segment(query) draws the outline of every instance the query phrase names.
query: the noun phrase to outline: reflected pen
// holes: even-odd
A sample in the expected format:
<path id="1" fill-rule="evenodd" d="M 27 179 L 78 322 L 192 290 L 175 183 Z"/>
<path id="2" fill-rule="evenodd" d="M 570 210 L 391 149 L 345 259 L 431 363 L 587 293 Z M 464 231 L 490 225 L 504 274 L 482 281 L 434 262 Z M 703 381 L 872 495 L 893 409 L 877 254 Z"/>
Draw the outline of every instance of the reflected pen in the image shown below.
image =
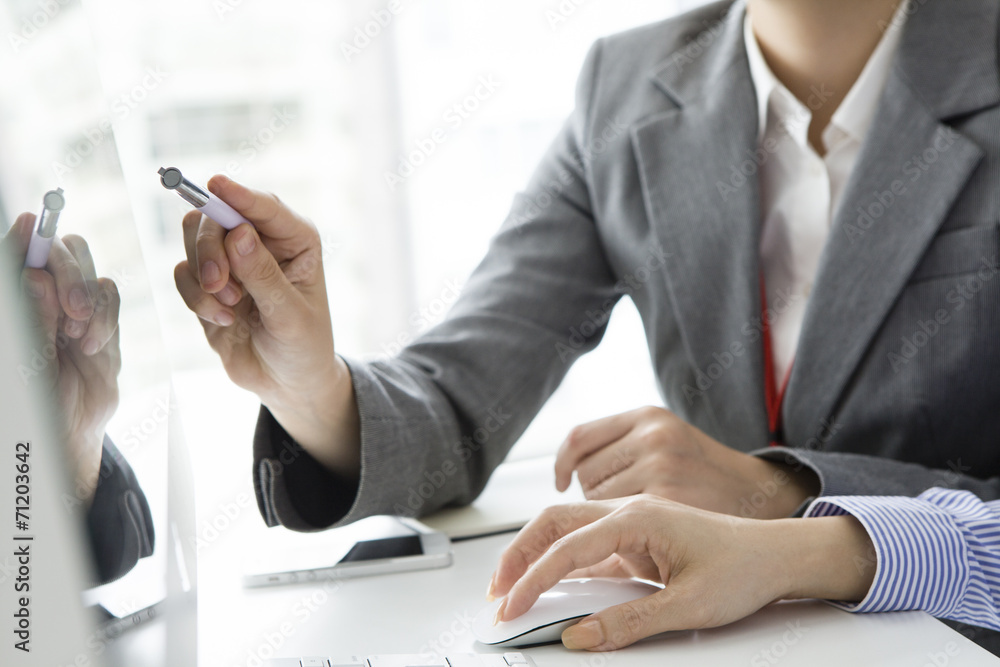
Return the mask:
<path id="1" fill-rule="evenodd" d="M 25 268 L 32 268 L 41 269 L 46 266 L 50 250 L 56 234 L 56 230 L 59 217 L 65 205 L 65 199 L 62 188 L 46 192 L 43 198 L 43 209 L 34 228 L 29 243 L 25 263 Z"/>
<path id="2" fill-rule="evenodd" d="M 165 189 L 174 190 L 181 197 L 191 205 L 226 229 L 231 230 L 244 223 L 253 225 L 245 218 L 223 201 L 205 189 L 196 185 L 184 177 L 179 169 L 172 167 L 159 169 L 160 181 Z"/>

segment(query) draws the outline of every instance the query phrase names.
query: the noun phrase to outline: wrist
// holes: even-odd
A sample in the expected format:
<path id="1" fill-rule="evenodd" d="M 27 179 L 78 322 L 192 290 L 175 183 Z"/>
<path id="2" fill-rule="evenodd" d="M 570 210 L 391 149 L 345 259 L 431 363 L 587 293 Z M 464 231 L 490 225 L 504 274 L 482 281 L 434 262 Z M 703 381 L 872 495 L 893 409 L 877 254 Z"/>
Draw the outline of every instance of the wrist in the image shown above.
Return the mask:
<path id="1" fill-rule="evenodd" d="M 264 404 L 284 430 L 307 452 L 321 464 L 333 472 L 348 477 L 357 477 L 360 469 L 360 431 L 358 410 L 354 394 L 350 371 L 345 362 L 337 355 L 332 372 L 318 372 L 329 379 L 321 391 L 310 394 L 308 400 L 303 400 L 300 393 L 297 400 L 267 400 Z"/>
<path id="2" fill-rule="evenodd" d="M 803 503 L 819 494 L 820 488 L 819 478 L 813 470 L 804 466 L 796 468 L 783 463 L 770 461 L 754 456 L 750 456 L 752 466 L 751 479 L 756 480 L 751 505 L 759 511 L 754 518 L 765 519 L 782 519 L 791 517 Z"/>
<path id="3" fill-rule="evenodd" d="M 853 602 L 862 600 L 867 594 L 873 582 L 875 569 L 871 564 L 872 542 L 862 525 L 850 515 L 800 519 L 785 519 L 766 522 L 764 530 L 771 533 L 771 538 L 780 547 L 776 550 L 781 572 L 776 599 L 804 599 L 811 598 Z"/>

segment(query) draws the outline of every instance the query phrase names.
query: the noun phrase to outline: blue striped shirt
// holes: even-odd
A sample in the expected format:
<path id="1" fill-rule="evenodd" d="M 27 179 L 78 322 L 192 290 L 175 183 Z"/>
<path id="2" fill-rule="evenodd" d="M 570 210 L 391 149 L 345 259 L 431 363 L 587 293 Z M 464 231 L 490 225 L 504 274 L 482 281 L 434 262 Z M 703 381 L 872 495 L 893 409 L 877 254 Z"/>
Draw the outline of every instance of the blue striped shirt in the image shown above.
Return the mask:
<path id="1" fill-rule="evenodd" d="M 838 496 L 819 498 L 810 505 L 804 516 L 853 515 L 867 531 L 874 546 L 872 553 L 854 559 L 854 568 L 875 568 L 874 581 L 866 597 L 858 603 L 832 603 L 851 612 L 876 612 L 906 610 L 923 610 L 934 616 L 1000 630 L 1000 501 L 984 502 L 970 492 L 933 488 L 916 498 L 900 497 Z"/>

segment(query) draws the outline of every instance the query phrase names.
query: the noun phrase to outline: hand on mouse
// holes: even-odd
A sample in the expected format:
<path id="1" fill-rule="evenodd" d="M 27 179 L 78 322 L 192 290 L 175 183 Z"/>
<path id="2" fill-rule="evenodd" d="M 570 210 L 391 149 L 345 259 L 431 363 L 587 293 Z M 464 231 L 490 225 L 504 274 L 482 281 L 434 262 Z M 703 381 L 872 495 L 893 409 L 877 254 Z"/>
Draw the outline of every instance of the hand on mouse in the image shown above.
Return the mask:
<path id="1" fill-rule="evenodd" d="M 764 460 L 727 447 L 665 409 L 649 406 L 587 423 L 574 428 L 559 449 L 555 463 L 556 485 L 561 492 L 567 490 L 575 470 L 587 499 L 598 500 L 648 493 L 703 509 L 739 516 L 750 506 L 756 518 L 780 518 L 789 516 L 809 497 L 818 493 L 818 480 L 811 470 L 803 468 L 796 472 L 791 466 Z M 776 489 L 763 506 L 747 504 L 750 497 L 759 496 L 762 488 Z"/>
<path id="2" fill-rule="evenodd" d="M 344 361 L 336 355 L 322 260 L 320 237 L 314 225 L 292 211 L 275 196 L 246 188 L 223 176 L 216 176 L 207 184 L 210 190 L 253 223 L 229 231 L 194 210 L 183 218 L 186 259 L 174 268 L 177 288 L 189 308 L 199 317 L 211 347 L 218 353 L 229 377 L 238 385 L 257 394 L 283 428 L 319 462 L 344 476 L 357 476 L 360 468 L 359 420 L 349 371 Z"/>
<path id="3" fill-rule="evenodd" d="M 563 644 L 570 649 L 614 650 L 661 632 L 728 625 L 779 599 L 818 598 L 860 601 L 872 584 L 875 568 L 855 568 L 853 558 L 866 556 L 873 549 L 867 533 L 852 516 L 766 521 L 745 519 L 704 511 L 650 495 L 630 498 L 550 507 L 523 529 L 501 556 L 488 596 L 506 596 L 497 613 L 497 621 L 510 621 L 527 611 L 541 594 L 565 577 L 623 576 L 640 578 L 666 584 L 660 592 L 586 617 L 563 633 Z"/>
<path id="4" fill-rule="evenodd" d="M 24 365 L 25 381 L 39 380 L 52 392 L 63 419 L 64 441 L 75 468 L 78 498 L 89 503 L 98 485 L 105 430 L 118 405 L 119 395 L 117 379 L 121 366 L 118 322 L 120 302 L 117 286 L 111 279 L 97 276 L 94 261 L 86 241 L 79 236 L 68 235 L 54 240 L 45 269 L 26 268 L 20 272 L 20 281 L 27 300 L 33 311 L 31 339 L 35 348 L 31 364 Z M 23 266 L 35 220 L 34 214 L 27 213 L 20 215 L 1 243 L 18 267 Z"/>

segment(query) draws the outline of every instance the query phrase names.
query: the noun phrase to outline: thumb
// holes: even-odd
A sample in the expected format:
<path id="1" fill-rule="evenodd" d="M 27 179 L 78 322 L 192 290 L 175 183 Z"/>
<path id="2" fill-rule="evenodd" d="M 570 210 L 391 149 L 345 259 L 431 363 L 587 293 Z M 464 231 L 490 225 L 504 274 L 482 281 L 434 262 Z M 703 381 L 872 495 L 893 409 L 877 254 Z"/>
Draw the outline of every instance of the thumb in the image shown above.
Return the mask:
<path id="1" fill-rule="evenodd" d="M 562 641 L 566 648 L 605 651 L 622 648 L 642 639 L 668 630 L 681 629 L 676 627 L 678 619 L 667 602 L 668 593 L 662 591 L 627 603 L 612 607 L 583 619 L 563 632 Z"/>
<path id="2" fill-rule="evenodd" d="M 243 224 L 226 235 L 225 246 L 232 273 L 239 279 L 247 293 L 252 297 L 265 323 L 271 321 L 288 320 L 296 311 L 295 306 L 300 304 L 302 298 L 298 291 L 287 278 L 279 264 L 262 242 L 257 232 L 252 225 Z"/>
<path id="3" fill-rule="evenodd" d="M 24 263 L 36 219 L 34 214 L 28 213 L 22 213 L 0 241 L 0 245 L 12 257 L 18 271 Z"/>

